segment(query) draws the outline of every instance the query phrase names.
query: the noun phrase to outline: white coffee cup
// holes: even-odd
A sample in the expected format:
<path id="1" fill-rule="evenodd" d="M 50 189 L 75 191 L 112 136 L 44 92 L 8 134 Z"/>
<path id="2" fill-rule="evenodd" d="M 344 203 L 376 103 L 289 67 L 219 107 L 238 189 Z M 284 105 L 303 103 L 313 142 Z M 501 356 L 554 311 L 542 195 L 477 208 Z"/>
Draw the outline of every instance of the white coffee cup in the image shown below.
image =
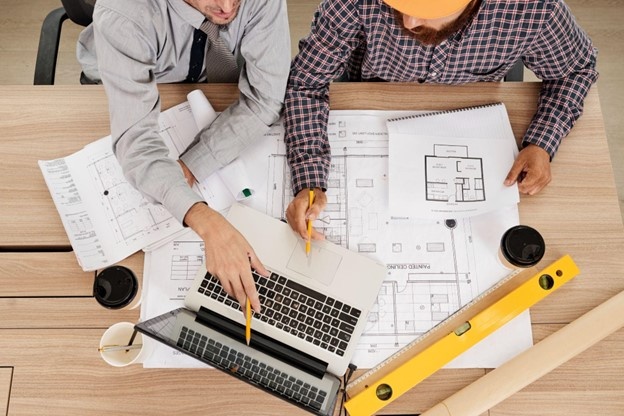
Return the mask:
<path id="1" fill-rule="evenodd" d="M 99 348 L 100 354 L 105 361 L 112 366 L 119 367 L 123 367 L 131 364 L 142 363 L 148 355 L 148 349 L 143 342 L 143 335 L 137 332 L 132 342 L 132 345 L 126 349 L 119 347 L 128 346 L 131 338 L 134 332 L 134 324 L 127 322 L 119 322 L 109 327 L 104 333 L 101 338 Z"/>

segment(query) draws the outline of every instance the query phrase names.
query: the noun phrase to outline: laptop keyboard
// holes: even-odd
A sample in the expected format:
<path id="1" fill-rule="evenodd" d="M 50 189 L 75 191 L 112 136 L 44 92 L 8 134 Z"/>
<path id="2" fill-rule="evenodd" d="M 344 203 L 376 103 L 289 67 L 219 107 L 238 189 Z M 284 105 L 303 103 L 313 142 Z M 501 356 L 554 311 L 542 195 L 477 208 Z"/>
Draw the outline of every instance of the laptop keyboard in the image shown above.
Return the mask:
<path id="1" fill-rule="evenodd" d="M 258 360 L 237 350 L 183 326 L 177 342 L 177 346 L 227 371 L 265 387 L 280 395 L 317 410 L 320 410 L 328 393 L 321 389 Z"/>
<path id="2" fill-rule="evenodd" d="M 262 307 L 261 314 L 254 313 L 254 317 L 275 327 L 307 341 L 339 356 L 343 356 L 353 333 L 354 328 L 361 314 L 359 310 L 275 273 L 268 278 L 253 272 Z M 225 292 L 217 279 L 207 272 L 198 289 L 199 292 L 231 307 L 240 311 L 239 303 Z"/>

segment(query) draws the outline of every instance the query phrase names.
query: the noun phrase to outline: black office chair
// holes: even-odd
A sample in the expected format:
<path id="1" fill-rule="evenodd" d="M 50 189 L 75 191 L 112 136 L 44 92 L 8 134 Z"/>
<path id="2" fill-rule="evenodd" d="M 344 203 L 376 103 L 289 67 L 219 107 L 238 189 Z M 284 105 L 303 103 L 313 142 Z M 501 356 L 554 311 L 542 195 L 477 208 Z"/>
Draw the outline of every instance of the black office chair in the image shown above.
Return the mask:
<path id="1" fill-rule="evenodd" d="M 42 25 L 35 67 L 34 80 L 34 85 L 54 85 L 54 80 L 60 40 L 61 30 L 63 22 L 68 19 L 79 25 L 86 26 L 91 23 L 94 6 L 96 0 L 61 0 L 63 7 L 51 11 L 46 17 Z"/>

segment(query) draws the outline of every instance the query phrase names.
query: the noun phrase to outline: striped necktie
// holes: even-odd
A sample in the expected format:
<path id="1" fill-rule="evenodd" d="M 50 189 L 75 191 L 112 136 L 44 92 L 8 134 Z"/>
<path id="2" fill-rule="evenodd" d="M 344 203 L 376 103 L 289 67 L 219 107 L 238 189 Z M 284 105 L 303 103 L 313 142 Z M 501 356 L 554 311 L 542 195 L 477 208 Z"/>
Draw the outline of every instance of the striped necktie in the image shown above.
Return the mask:
<path id="1" fill-rule="evenodd" d="M 206 67 L 207 82 L 223 83 L 236 82 L 240 72 L 235 58 L 219 35 L 219 26 L 205 19 L 199 29 L 195 29 L 189 65 L 189 69 L 186 82 L 195 83 L 200 79 L 204 62 Z M 208 39 L 208 49 L 204 60 L 207 41 Z"/>
<path id="2" fill-rule="evenodd" d="M 219 35 L 219 26 L 205 19 L 199 29 L 206 34 L 210 43 L 209 44 L 205 60 L 206 66 L 207 82 L 213 82 L 224 83 L 237 81 L 240 72 L 236 62 L 236 59 L 220 36 Z"/>

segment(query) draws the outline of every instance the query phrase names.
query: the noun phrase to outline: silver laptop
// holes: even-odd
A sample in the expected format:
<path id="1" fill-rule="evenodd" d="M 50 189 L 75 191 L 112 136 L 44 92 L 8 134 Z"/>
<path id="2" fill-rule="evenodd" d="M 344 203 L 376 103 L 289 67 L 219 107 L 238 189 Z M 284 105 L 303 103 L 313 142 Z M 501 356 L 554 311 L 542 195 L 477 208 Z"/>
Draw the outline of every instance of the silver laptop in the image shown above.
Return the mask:
<path id="1" fill-rule="evenodd" d="M 346 372 L 379 290 L 386 273 L 384 264 L 326 241 L 313 241 L 310 256 L 305 255 L 305 242 L 292 231 L 289 225 L 244 205 L 234 204 L 228 212 L 227 219 L 243 234 L 271 274 L 268 279 L 253 272 L 263 311 L 253 316 L 251 345 L 247 346 L 244 341 L 245 320 L 238 302 L 224 292 L 218 280 L 201 267 L 185 300 L 185 307 L 136 325 L 137 330 L 317 414 L 332 414 L 337 398 L 341 376 Z"/>
<path id="2" fill-rule="evenodd" d="M 261 314 L 254 314 L 252 321 L 253 330 L 326 362 L 328 372 L 338 375 L 345 373 L 354 353 L 359 338 L 365 327 L 368 313 L 373 305 L 386 273 L 386 266 L 382 263 L 327 241 L 313 241 L 309 257 L 305 252 L 305 241 L 295 234 L 288 224 L 241 204 L 234 204 L 229 211 L 226 218 L 250 243 L 262 263 L 273 275 L 268 279 L 254 275 L 262 309 Z M 186 297 L 185 307 L 197 312 L 202 306 L 234 321 L 244 324 L 244 317 L 237 301 L 227 296 L 216 279 L 201 269 Z"/>

